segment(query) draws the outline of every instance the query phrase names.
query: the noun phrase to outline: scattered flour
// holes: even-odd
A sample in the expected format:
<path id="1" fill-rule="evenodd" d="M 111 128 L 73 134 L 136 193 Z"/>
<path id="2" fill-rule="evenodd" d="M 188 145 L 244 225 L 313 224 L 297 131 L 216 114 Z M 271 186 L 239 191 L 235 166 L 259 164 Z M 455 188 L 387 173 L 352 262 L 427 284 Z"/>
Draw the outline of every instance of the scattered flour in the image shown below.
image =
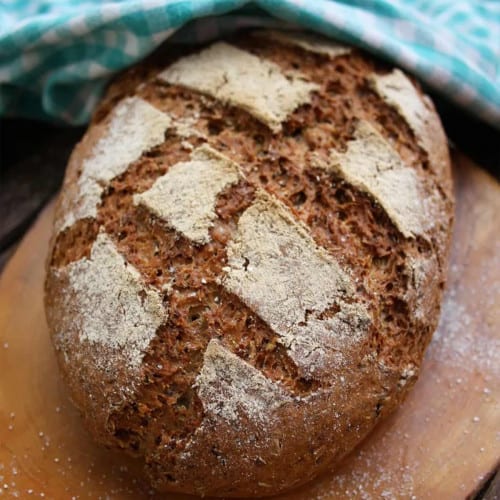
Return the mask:
<path id="1" fill-rule="evenodd" d="M 429 348 L 429 354 L 435 358 L 444 359 L 448 362 L 460 367 L 466 371 L 479 370 L 483 372 L 488 372 L 500 378 L 500 337 L 498 336 L 485 341 L 478 341 L 476 330 L 478 323 L 485 319 L 479 318 L 475 310 L 467 305 L 463 300 L 456 298 L 456 293 L 453 289 L 446 292 L 442 305 L 440 323 Z"/>

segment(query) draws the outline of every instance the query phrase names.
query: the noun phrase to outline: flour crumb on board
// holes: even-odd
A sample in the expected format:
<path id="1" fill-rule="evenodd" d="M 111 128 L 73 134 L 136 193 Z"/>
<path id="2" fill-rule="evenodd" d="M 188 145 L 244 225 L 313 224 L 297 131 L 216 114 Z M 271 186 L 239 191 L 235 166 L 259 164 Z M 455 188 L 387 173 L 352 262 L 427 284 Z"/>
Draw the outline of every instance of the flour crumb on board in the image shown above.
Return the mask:
<path id="1" fill-rule="evenodd" d="M 406 464 L 404 450 L 395 448 L 394 453 L 398 454 L 399 468 L 392 465 L 388 468 L 385 463 L 386 458 L 383 451 L 384 445 L 376 449 L 372 448 L 368 450 L 361 449 L 354 453 L 350 462 L 355 464 L 347 471 L 340 470 L 323 485 L 318 488 L 318 493 L 311 498 L 315 500 L 328 500 L 335 495 L 344 498 L 356 498 L 367 500 L 410 498 L 416 498 L 414 494 L 414 472 L 419 463 Z"/>
<path id="2" fill-rule="evenodd" d="M 450 289 L 445 294 L 442 305 L 440 322 L 429 348 L 429 355 L 440 359 L 444 359 L 467 372 L 479 369 L 483 372 L 488 372 L 495 376 L 500 376 L 500 365 L 497 358 L 500 353 L 500 338 L 490 338 L 488 342 L 478 342 L 475 330 L 477 322 L 484 320 L 476 317 L 476 312 L 462 300 L 456 296 L 456 289 Z"/>

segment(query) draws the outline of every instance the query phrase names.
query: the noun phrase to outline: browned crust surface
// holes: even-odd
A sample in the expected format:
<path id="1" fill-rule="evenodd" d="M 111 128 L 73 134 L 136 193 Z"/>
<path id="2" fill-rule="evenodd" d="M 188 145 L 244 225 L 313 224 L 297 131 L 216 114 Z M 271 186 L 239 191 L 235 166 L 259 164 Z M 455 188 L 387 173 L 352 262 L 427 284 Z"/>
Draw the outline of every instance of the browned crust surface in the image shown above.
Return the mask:
<path id="1" fill-rule="evenodd" d="M 381 418 L 396 408 L 417 377 L 420 361 L 437 323 L 451 231 L 453 204 L 449 158 L 436 168 L 403 118 L 374 92 L 369 83 L 371 73 L 385 74 L 391 70 L 356 50 L 331 60 L 325 55 L 244 35 L 232 43 L 276 64 L 284 71 L 299 70 L 320 87 L 311 95 L 311 102 L 298 107 L 283 124 L 282 132 L 274 133 L 245 111 L 196 92 L 160 81 L 155 75 L 169 63 L 164 59 L 131 71 L 113 84 L 96 113 L 87 135 L 71 157 L 63 190 L 70 201 L 85 158 L 105 131 L 114 105 L 126 96 L 136 95 L 178 120 L 189 120 L 189 133 L 181 134 L 174 126 L 166 131 L 163 143 L 146 152 L 105 187 L 95 218 L 81 219 L 54 236 L 46 284 L 46 309 L 63 374 L 89 429 L 100 442 L 142 456 L 153 485 L 162 490 L 225 496 L 269 495 L 307 481 L 350 451 Z M 343 361 L 321 377 L 304 377 L 273 329 L 237 296 L 220 284 L 228 258 L 227 247 L 243 212 L 254 202 L 258 188 L 272 194 L 307 228 L 316 245 L 349 271 L 355 287 L 354 302 L 366 308 L 372 318 L 367 334 L 354 350 L 346 350 Z M 77 327 L 61 338 L 62 315 L 79 315 L 66 307 L 62 296 L 71 292 L 64 272 L 68 265 L 88 257 L 99 230 L 108 234 L 121 256 L 137 270 L 146 285 L 161 291 L 168 315 L 145 351 L 140 372 L 131 377 L 119 362 L 111 375 L 95 369 L 94 359 L 100 347 L 80 342 Z M 416 174 L 421 186 L 422 203 L 432 202 L 434 223 L 424 235 L 406 239 L 373 196 L 313 162 L 311 158 L 327 161 L 329 150 L 345 151 L 360 119 L 369 121 Z M 133 201 L 133 195 L 147 190 L 174 165 L 188 160 L 192 149 L 206 143 L 238 164 L 245 178 L 218 194 L 209 244 L 195 244 Z M 206 412 L 195 388 L 208 343 L 215 339 L 290 395 L 290 401 L 276 409 L 265 425 L 242 414 L 236 424 Z M 338 306 L 321 314 L 335 316 Z M 437 115 L 432 125 L 441 129 Z M 60 204 L 59 211 L 72 209 Z"/>

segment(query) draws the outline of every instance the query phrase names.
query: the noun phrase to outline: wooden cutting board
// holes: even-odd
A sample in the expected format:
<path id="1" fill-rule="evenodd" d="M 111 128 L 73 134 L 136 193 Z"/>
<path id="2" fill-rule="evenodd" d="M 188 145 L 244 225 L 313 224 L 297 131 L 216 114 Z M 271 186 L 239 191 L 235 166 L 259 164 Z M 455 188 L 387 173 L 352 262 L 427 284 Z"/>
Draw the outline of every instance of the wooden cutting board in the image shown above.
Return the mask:
<path id="1" fill-rule="evenodd" d="M 420 379 L 402 408 L 378 427 L 366 441 L 346 459 L 341 468 L 290 494 L 279 497 L 297 500 L 351 498 L 407 498 L 460 499 L 475 491 L 495 468 L 500 455 L 500 211 L 500 187 L 496 181 L 462 157 L 455 155 L 455 171 L 457 202 L 456 222 L 448 285 L 440 326 L 428 350 Z M 0 279 L 0 496 L 63 498 L 101 498 L 134 499 L 150 497 L 147 486 L 138 479 L 138 463 L 94 446 L 87 435 L 60 382 L 46 327 L 42 302 L 44 264 L 52 217 L 52 207 L 48 207 L 25 238 Z M 169 499 L 190 498 L 168 495 Z"/>

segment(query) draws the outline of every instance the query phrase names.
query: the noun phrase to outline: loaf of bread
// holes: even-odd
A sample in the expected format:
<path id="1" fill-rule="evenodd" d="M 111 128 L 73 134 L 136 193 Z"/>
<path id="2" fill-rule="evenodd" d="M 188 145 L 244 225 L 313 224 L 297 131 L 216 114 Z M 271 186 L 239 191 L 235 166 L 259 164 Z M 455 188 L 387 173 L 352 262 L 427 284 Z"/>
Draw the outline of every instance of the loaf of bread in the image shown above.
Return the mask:
<path id="1" fill-rule="evenodd" d="M 152 485 L 159 490 L 232 497 L 270 495 L 292 488 L 333 467 L 402 401 L 417 378 L 423 355 L 437 323 L 446 270 L 453 211 L 453 196 L 447 142 L 432 103 L 411 78 L 360 51 L 309 34 L 257 31 L 199 48 L 158 56 L 116 79 L 97 110 L 86 135 L 73 152 L 57 207 L 46 281 L 46 313 L 62 374 L 89 430 L 99 443 L 141 457 Z"/>

